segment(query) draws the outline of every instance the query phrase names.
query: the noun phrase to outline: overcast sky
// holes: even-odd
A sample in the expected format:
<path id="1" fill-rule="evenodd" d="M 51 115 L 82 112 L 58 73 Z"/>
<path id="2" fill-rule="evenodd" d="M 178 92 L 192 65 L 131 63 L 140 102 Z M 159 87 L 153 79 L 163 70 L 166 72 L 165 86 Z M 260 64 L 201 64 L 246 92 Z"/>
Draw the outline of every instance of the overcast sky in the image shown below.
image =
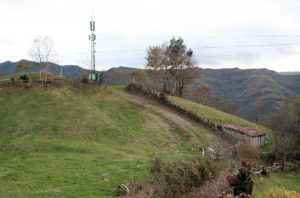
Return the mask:
<path id="1" fill-rule="evenodd" d="M 90 58 L 89 25 L 93 10 L 96 26 L 97 43 L 96 48 L 96 70 L 103 70 L 118 66 L 126 66 L 144 68 L 146 52 L 149 45 L 159 45 L 169 40 L 174 36 L 181 36 L 188 47 L 194 50 L 198 66 L 205 68 L 230 68 L 234 67 L 245 68 L 266 68 L 278 71 L 300 71 L 300 0 L 183 0 L 179 1 L 171 0 L 77 0 L 68 1 L 56 0 L 0 0 L 0 63 L 7 60 L 16 61 L 22 59 L 33 59 L 29 55 L 29 50 L 35 37 L 39 35 L 51 37 L 55 43 L 56 54 L 52 59 L 59 64 L 75 64 L 89 69 Z"/>

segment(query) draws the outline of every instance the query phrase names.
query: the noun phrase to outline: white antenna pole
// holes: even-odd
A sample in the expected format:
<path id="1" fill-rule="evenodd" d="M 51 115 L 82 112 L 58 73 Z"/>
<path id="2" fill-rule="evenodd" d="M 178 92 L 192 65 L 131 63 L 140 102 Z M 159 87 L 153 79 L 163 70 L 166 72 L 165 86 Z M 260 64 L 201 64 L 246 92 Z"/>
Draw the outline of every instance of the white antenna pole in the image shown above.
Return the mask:
<path id="1" fill-rule="evenodd" d="M 62 56 L 61 58 L 61 66 L 60 70 L 61 68 L 60 72 L 60 76 L 62 79 L 63 75 L 63 67 Z"/>
<path id="2" fill-rule="evenodd" d="M 95 44 L 96 36 L 94 33 L 95 29 L 95 22 L 93 18 L 94 18 L 93 9 L 92 11 L 92 20 L 90 22 L 90 28 L 91 34 L 89 35 L 89 39 L 91 42 L 91 68 L 90 77 L 91 82 L 94 82 L 96 78 L 95 65 L 95 48 L 96 42 Z"/>

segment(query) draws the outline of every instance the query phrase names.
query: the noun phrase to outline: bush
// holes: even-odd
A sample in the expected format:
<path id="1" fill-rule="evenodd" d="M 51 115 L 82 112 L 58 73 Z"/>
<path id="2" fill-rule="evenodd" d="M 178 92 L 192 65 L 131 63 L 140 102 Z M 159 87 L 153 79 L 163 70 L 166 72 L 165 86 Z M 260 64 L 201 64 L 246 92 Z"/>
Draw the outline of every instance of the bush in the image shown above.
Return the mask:
<path id="1" fill-rule="evenodd" d="M 188 198 L 202 197 L 207 198 L 219 198 L 224 196 L 225 195 L 229 195 L 233 194 L 233 192 L 227 181 L 223 178 L 217 178 L 219 179 L 214 179 L 210 181 L 205 183 L 204 185 L 199 188 L 198 188 L 192 193 L 186 196 Z"/>
<path id="2" fill-rule="evenodd" d="M 22 75 L 18 78 L 24 81 L 25 82 L 26 82 L 30 79 L 29 78 L 26 74 Z"/>
<path id="3" fill-rule="evenodd" d="M 284 190 L 286 189 L 275 188 L 277 189 L 274 189 L 270 192 L 265 194 L 264 197 L 267 198 L 300 198 L 300 194 L 294 191 Z"/>
<path id="4" fill-rule="evenodd" d="M 192 190 L 200 185 L 205 181 L 211 179 L 215 174 L 214 169 L 211 164 L 208 160 L 200 159 L 195 160 L 191 162 L 178 161 L 170 163 L 165 162 L 160 158 L 156 158 L 153 162 L 150 170 L 155 184 L 157 189 L 158 197 L 163 197 L 167 198 L 170 197 L 174 198 L 178 197 L 182 197 L 182 195 L 192 191 Z"/>
<path id="5" fill-rule="evenodd" d="M 251 164 L 257 163 L 260 157 L 260 153 L 259 149 L 254 146 L 247 143 L 243 143 L 236 146 L 234 152 L 235 156 L 238 160 L 247 162 Z"/>
<path id="6" fill-rule="evenodd" d="M 129 188 L 126 186 L 128 185 L 122 184 L 118 186 L 117 186 L 114 192 L 114 196 L 124 196 L 129 194 L 130 192 Z"/>
<path id="7" fill-rule="evenodd" d="M 159 95 L 159 100 L 162 102 L 166 102 L 167 101 L 167 97 L 165 93 L 161 92 Z"/>
<path id="8" fill-rule="evenodd" d="M 142 84 L 134 82 L 129 83 L 126 87 L 126 90 L 132 92 L 134 92 L 139 91 L 139 92 L 143 90 L 143 88 Z"/>
<path id="9" fill-rule="evenodd" d="M 237 196 L 243 193 L 247 194 L 248 195 L 252 195 L 254 183 L 251 177 L 250 176 L 250 170 L 244 167 L 242 167 L 241 169 L 240 167 L 238 174 L 236 175 L 231 176 L 227 177 L 227 180 L 229 184 L 232 188 L 234 192 L 234 196 Z"/>
<path id="10" fill-rule="evenodd" d="M 84 84 L 88 84 L 89 80 L 87 75 L 84 75 L 81 80 L 82 83 Z"/>

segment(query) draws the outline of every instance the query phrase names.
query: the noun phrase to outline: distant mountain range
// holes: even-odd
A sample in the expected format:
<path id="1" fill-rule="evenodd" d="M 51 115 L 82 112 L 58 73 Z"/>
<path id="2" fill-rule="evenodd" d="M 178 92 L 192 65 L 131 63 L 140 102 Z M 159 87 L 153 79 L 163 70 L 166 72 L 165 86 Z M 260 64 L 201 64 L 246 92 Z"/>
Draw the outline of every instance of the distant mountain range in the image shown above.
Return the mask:
<path id="1" fill-rule="evenodd" d="M 280 72 L 280 74 L 285 75 L 300 75 L 300 72 Z"/>
<path id="2" fill-rule="evenodd" d="M 233 69 L 206 69 L 194 68 L 196 76 L 195 81 L 189 85 L 189 93 L 184 95 L 187 98 L 191 98 L 191 94 L 195 88 L 204 83 L 208 84 L 218 105 L 218 108 L 225 110 L 252 121 L 263 121 L 266 116 L 273 112 L 278 110 L 286 100 L 292 97 L 300 96 L 300 76 L 297 72 L 287 73 L 277 73 L 277 72 L 265 69 L 247 69 L 243 70 L 235 68 Z M 137 69 L 134 68 L 123 67 L 108 69 L 104 74 L 104 83 L 108 85 L 125 85 L 128 81 L 131 72 Z M 75 79 L 79 79 L 87 70 L 75 65 L 67 65 L 63 67 L 63 74 L 68 77 Z M 21 72 L 20 69 L 16 68 L 17 63 L 8 61 L 0 64 L 0 77 L 10 75 Z M 61 69 L 61 66 L 56 64 L 50 64 L 48 71 L 55 73 L 60 73 Z M 40 68 L 43 68 L 38 63 L 30 62 L 32 68 L 28 71 L 33 72 L 39 72 Z"/>

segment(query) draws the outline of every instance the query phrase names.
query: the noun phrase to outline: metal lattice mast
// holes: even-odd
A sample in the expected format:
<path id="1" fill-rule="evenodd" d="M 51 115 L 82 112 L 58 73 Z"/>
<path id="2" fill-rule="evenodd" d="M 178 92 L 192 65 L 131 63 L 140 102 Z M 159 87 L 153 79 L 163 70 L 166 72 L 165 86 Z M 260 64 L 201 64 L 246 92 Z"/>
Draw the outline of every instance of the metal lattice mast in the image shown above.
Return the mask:
<path id="1" fill-rule="evenodd" d="M 89 39 L 91 42 L 91 68 L 90 75 L 90 79 L 93 83 L 95 80 L 96 75 L 95 66 L 95 48 L 96 42 L 95 44 L 96 36 L 94 33 L 95 29 L 95 22 L 92 17 L 92 20 L 90 22 L 90 28 L 91 34 L 89 35 Z"/>

